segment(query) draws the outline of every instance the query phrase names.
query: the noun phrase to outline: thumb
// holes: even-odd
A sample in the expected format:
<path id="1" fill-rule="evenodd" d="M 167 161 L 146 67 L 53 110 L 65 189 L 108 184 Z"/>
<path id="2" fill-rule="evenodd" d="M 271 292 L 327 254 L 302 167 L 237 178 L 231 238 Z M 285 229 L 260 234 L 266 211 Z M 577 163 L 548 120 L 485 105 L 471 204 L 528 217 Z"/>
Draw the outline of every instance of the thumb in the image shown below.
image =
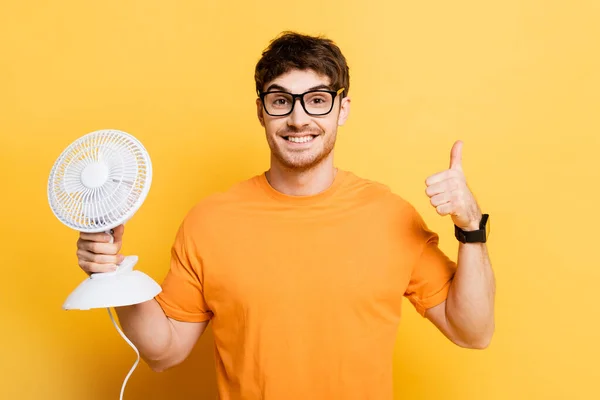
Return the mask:
<path id="1" fill-rule="evenodd" d="M 450 161 L 450 169 L 457 169 L 462 171 L 462 152 L 463 142 L 459 140 L 454 143 L 454 144 L 451 150 Z"/>
<path id="2" fill-rule="evenodd" d="M 122 242 L 124 233 L 124 225 L 122 224 L 114 228 L 112 234 L 114 238 L 114 242 L 116 243 L 118 242 Z"/>

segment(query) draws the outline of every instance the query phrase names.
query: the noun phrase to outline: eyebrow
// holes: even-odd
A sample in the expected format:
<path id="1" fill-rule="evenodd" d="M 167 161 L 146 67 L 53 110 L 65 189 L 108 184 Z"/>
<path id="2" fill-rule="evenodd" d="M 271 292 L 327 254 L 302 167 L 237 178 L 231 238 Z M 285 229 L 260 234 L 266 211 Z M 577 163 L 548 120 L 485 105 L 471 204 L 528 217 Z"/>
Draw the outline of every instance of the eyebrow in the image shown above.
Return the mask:
<path id="1" fill-rule="evenodd" d="M 289 90 L 277 84 L 272 84 L 267 88 L 266 92 L 268 92 L 272 90 L 289 92 Z M 323 84 L 319 84 L 321 85 L 313 86 L 305 91 L 309 91 L 323 89 L 331 90 L 330 86 Z"/>

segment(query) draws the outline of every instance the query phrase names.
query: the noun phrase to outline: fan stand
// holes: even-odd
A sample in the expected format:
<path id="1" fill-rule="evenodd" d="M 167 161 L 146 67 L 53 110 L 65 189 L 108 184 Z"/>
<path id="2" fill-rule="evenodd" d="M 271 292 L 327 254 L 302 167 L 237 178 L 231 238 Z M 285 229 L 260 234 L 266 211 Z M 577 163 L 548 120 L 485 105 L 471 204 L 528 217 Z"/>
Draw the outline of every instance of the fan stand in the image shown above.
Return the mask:
<path id="1" fill-rule="evenodd" d="M 124 260 L 118 267 L 116 271 L 100 273 L 95 273 L 81 283 L 67 298 L 62 307 L 66 310 L 87 310 L 95 308 L 117 307 L 138 304 L 152 299 L 161 291 L 161 287 L 154 280 L 144 273 L 133 269 L 138 260 L 138 256 L 127 256 Z"/>

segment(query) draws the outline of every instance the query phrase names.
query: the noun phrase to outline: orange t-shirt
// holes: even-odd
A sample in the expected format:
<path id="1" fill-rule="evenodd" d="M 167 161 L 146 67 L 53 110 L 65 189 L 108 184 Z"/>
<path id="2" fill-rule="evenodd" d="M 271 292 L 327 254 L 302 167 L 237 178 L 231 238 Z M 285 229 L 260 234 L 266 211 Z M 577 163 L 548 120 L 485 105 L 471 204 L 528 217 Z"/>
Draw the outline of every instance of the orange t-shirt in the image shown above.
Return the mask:
<path id="1" fill-rule="evenodd" d="M 157 300 L 168 317 L 192 323 L 211 319 L 215 343 L 218 393 L 222 400 L 389 399 L 393 398 L 392 359 L 403 297 L 407 297 L 420 314 L 445 300 L 457 265 L 438 249 L 438 236 L 428 229 L 414 207 L 383 185 L 361 178 L 350 172 L 339 170 L 333 183 L 327 190 L 312 196 L 289 196 L 272 189 L 263 173 L 237 184 L 226 192 L 212 195 L 199 202 L 184 219 L 173 245 L 171 266 Z"/>

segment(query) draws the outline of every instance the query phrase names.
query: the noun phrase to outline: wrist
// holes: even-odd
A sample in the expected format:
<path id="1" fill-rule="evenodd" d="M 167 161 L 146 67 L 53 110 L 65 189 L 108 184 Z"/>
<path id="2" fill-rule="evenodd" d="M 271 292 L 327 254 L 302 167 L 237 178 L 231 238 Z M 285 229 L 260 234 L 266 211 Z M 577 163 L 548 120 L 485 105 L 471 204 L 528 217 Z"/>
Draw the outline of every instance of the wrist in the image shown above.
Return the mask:
<path id="1" fill-rule="evenodd" d="M 483 214 L 478 210 L 477 210 L 472 214 L 474 214 L 470 219 L 469 223 L 465 226 L 460 227 L 462 230 L 467 231 L 475 231 L 480 229 L 482 220 L 483 218 Z"/>

